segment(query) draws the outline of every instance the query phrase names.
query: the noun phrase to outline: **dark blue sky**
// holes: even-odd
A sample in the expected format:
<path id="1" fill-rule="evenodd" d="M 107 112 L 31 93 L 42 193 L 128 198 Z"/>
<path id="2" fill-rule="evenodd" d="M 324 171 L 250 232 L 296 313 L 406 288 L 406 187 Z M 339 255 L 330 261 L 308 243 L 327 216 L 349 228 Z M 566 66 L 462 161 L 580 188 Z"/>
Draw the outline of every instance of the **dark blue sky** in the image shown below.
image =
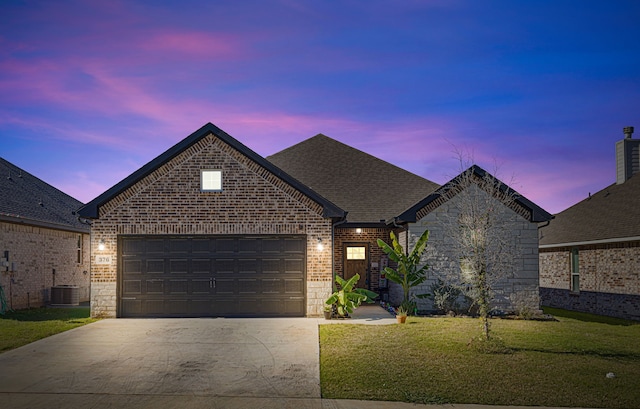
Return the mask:
<path id="1" fill-rule="evenodd" d="M 497 164 L 498 176 L 545 209 L 555 214 L 615 181 L 614 146 L 625 126 L 636 126 L 640 136 L 640 1 L 453 1 L 166 1 L 27 1 L 5 0 L 0 3 L 0 124 L 1 156 L 84 202 L 90 200 L 207 122 L 214 123 L 265 157 L 320 132 L 441 184 L 460 171 L 456 150 L 473 156 L 474 161 L 492 172 Z"/>

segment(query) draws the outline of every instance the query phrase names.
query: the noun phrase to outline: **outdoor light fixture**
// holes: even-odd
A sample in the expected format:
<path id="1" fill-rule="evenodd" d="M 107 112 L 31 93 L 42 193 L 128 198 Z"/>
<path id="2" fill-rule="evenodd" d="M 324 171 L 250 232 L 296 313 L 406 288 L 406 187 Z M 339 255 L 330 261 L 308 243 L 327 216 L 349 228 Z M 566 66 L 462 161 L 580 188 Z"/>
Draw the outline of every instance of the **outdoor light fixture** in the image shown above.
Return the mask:
<path id="1" fill-rule="evenodd" d="M 100 251 L 104 251 L 105 249 L 105 243 L 103 239 L 102 238 L 99 242 L 98 246 L 98 250 Z"/>
<path id="2" fill-rule="evenodd" d="M 324 250 L 324 247 L 322 243 L 322 239 L 320 238 L 318 238 L 317 241 L 317 250 L 320 251 L 320 252 Z"/>
<path id="3" fill-rule="evenodd" d="M 356 228 L 355 231 L 357 234 L 361 234 L 362 233 L 362 229 L 360 228 Z"/>

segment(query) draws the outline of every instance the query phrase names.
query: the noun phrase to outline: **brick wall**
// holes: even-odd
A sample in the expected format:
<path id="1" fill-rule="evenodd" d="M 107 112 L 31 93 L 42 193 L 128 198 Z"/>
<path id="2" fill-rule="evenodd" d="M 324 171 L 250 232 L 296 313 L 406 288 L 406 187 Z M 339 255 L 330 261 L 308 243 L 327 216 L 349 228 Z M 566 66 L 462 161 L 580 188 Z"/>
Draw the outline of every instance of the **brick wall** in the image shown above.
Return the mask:
<path id="1" fill-rule="evenodd" d="M 570 257 L 571 247 L 564 247 L 540 249 L 540 287 L 545 289 L 543 301 L 545 305 L 607 315 L 628 317 L 640 315 L 640 304 L 636 300 L 640 295 L 640 241 L 578 246 L 580 291 L 576 293 L 569 293 L 571 276 Z"/>
<path id="2" fill-rule="evenodd" d="M 334 233 L 334 268 L 337 274 L 343 276 L 344 270 L 343 266 L 344 258 L 344 248 L 345 244 L 366 244 L 369 252 L 368 268 L 369 282 L 369 289 L 376 292 L 380 292 L 380 277 L 381 265 L 384 264 L 387 257 L 377 244 L 377 240 L 381 239 L 390 244 L 389 234 L 392 229 L 386 228 L 360 228 L 361 232 L 357 233 L 355 228 L 351 227 L 347 228 L 343 228 L 337 227 Z"/>
<path id="3" fill-rule="evenodd" d="M 539 311 L 538 239 L 537 224 L 531 223 L 521 215 L 494 201 L 497 206 L 493 212 L 501 219 L 500 225 L 506 227 L 506 242 L 514 244 L 512 270 L 495 282 L 494 288 L 495 292 L 494 308 L 510 312 L 524 306 L 533 311 Z M 428 273 L 429 280 L 411 292 L 415 294 L 427 294 L 431 292 L 430 287 L 439 277 L 454 282 L 460 278 L 460 256 L 452 250 L 455 246 L 452 236 L 458 227 L 459 196 L 455 196 L 447 202 L 443 202 L 436 208 L 415 223 L 409 224 L 409 248 L 413 247 L 415 243 L 425 230 L 429 230 L 430 234 L 424 261 L 430 266 Z M 433 310 L 433 302 L 431 298 L 418 300 L 418 310 Z M 391 293 L 392 302 L 399 303 L 402 299 L 402 292 L 398 285 L 393 287 Z M 400 237 L 400 244 L 405 246 L 406 232 L 401 232 Z M 478 194 L 485 194 L 481 190 Z"/>
<path id="4" fill-rule="evenodd" d="M 95 290 L 92 294 L 92 315 L 97 316 L 116 317 L 117 261 L 117 237 L 123 234 L 180 234 L 201 235 L 266 234 L 307 235 L 307 316 L 322 316 L 322 304 L 331 292 L 331 220 L 323 218 L 321 206 L 214 136 L 209 135 L 193 145 L 100 208 L 100 217 L 93 222 L 91 238 L 94 250 L 103 239 L 106 247 L 101 255 L 111 256 L 111 265 L 95 265 L 96 251 L 92 256 L 92 282 Z M 223 192 L 200 192 L 200 173 L 202 169 L 222 169 Z M 321 252 L 316 249 L 318 237 L 325 243 L 325 250 Z"/>
<path id="5" fill-rule="evenodd" d="M 88 301 L 90 293 L 89 256 L 89 234 L 85 234 L 28 225 L 5 222 L 0 222 L 0 255 L 3 256 L 5 251 L 9 251 L 9 261 L 15 266 L 13 270 L 8 272 L 0 268 L 0 284 L 3 288 L 10 308 L 17 309 L 42 306 L 50 302 L 50 288 L 55 285 L 74 285 L 78 287 L 80 301 Z M 81 262 L 77 263 L 78 243 L 78 236 L 81 236 Z"/>

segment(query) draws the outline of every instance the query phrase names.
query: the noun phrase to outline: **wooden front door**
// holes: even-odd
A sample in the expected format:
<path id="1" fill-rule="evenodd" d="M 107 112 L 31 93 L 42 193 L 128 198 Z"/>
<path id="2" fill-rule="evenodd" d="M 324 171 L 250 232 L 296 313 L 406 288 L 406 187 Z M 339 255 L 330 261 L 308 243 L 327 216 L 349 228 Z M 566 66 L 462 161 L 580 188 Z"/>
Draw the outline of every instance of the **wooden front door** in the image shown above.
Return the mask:
<path id="1" fill-rule="evenodd" d="M 344 278 L 347 280 L 354 276 L 356 273 L 360 275 L 358 282 L 355 287 L 362 288 L 368 288 L 368 243 L 361 243 L 359 244 L 345 244 L 344 251 Z"/>

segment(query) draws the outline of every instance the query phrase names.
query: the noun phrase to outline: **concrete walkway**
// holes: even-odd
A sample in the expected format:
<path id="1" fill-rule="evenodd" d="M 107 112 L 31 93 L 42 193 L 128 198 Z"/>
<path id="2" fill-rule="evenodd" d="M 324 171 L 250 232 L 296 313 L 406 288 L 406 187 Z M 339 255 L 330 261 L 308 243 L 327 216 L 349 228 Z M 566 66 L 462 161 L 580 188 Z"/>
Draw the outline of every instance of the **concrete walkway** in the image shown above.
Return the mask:
<path id="1" fill-rule="evenodd" d="M 387 325 L 396 323 L 395 317 L 378 306 L 361 306 L 349 320 L 329 320 L 308 318 L 242 319 L 107 319 L 43 339 L 0 355 L 0 409 L 76 409 L 136 408 L 149 409 L 189 408 L 194 409 L 241 408 L 294 409 L 507 409 L 503 407 L 478 405 L 419 405 L 407 403 L 324 399 L 320 398 L 318 324 L 342 324 Z M 525 409 L 519 406 L 508 409 Z"/>

